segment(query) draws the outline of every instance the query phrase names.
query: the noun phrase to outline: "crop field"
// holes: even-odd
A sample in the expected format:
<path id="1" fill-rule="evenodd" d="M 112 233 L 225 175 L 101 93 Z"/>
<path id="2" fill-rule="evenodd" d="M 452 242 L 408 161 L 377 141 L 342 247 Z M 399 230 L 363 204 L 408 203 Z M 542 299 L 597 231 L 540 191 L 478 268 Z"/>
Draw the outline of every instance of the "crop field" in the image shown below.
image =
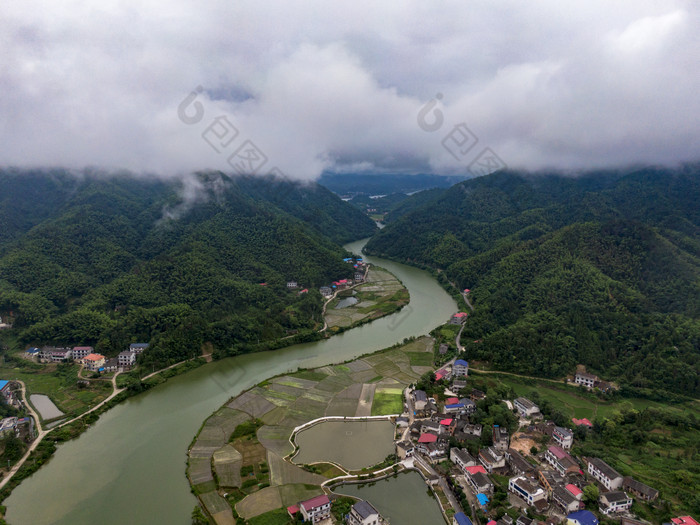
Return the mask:
<path id="1" fill-rule="evenodd" d="M 419 355 L 424 354 L 431 360 L 433 344 L 432 338 L 422 337 L 405 345 L 347 363 L 289 374 L 265 381 L 227 403 L 205 422 L 190 451 L 188 472 L 192 484 L 209 494 L 213 488 L 229 491 L 233 489 L 243 490 L 243 499 L 235 503 L 237 511 L 246 519 L 267 514 L 276 521 L 281 516 L 271 511 L 321 493 L 319 486 L 323 481 L 343 474 L 337 467 L 326 463 L 315 465 L 312 473 L 285 459 L 294 450 L 289 440 L 294 427 L 324 416 L 346 416 L 399 413 L 403 410 L 403 388 L 420 377 L 412 362 L 427 362 Z M 229 437 L 241 423 L 253 424 L 258 421 L 250 433 L 229 443 Z M 210 512 L 219 510 L 222 499 L 212 496 L 205 498 L 199 496 Z M 359 443 L 362 432 L 358 431 L 356 440 L 344 434 L 337 438 Z M 381 457 L 370 458 L 371 462 L 381 461 L 390 450 L 381 452 Z M 219 482 L 218 488 L 214 486 L 212 467 Z M 217 506 L 209 510 L 209 500 Z M 269 480 L 270 487 L 259 485 Z M 393 437 L 393 431 L 390 427 L 388 436 Z M 393 448 L 390 438 L 388 444 Z"/>

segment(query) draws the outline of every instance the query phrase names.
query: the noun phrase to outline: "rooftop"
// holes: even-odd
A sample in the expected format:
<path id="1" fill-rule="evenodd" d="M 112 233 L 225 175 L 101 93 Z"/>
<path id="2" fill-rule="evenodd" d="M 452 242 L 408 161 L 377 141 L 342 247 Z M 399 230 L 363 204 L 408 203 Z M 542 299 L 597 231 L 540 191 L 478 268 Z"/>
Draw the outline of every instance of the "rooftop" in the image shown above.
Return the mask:
<path id="1" fill-rule="evenodd" d="M 593 426 L 591 422 L 586 418 L 579 419 L 575 418 L 572 418 L 573 423 L 577 426 L 584 425 L 589 427 Z"/>
<path id="2" fill-rule="evenodd" d="M 429 433 L 422 433 L 418 441 L 418 443 L 435 443 L 437 440 L 437 435 Z"/>
<path id="3" fill-rule="evenodd" d="M 352 507 L 355 511 L 363 520 L 373 515 L 378 515 L 379 513 L 370 503 L 364 500 L 360 500 L 359 502 L 355 503 Z"/>
<path id="4" fill-rule="evenodd" d="M 582 494 L 582 490 L 572 484 L 568 484 L 567 483 L 566 488 L 569 492 L 575 496 Z"/>
<path id="5" fill-rule="evenodd" d="M 460 359 L 457 359 L 454 363 L 454 365 L 460 366 L 464 366 L 468 367 L 468 362 L 464 360 Z"/>
<path id="6" fill-rule="evenodd" d="M 593 458 L 589 460 L 589 463 L 594 465 L 603 475 L 609 479 L 614 479 L 622 476 L 615 470 L 602 460 L 598 458 Z"/>
<path id="7" fill-rule="evenodd" d="M 472 523 L 470 519 L 462 512 L 459 512 L 454 515 L 454 519 L 457 523 L 459 525 L 472 525 Z"/>
<path id="8" fill-rule="evenodd" d="M 601 494 L 601 498 L 603 497 L 610 503 L 623 502 L 628 500 L 629 498 L 625 492 L 621 491 L 612 491 Z"/>
<path id="9" fill-rule="evenodd" d="M 592 512 L 586 510 L 582 510 L 570 514 L 566 517 L 569 519 L 578 521 L 582 525 L 598 525 L 598 520 Z"/>
<path id="10" fill-rule="evenodd" d="M 465 469 L 467 472 L 473 475 L 477 473 L 487 474 L 486 473 L 486 469 L 482 466 L 470 466 Z"/>
<path id="11" fill-rule="evenodd" d="M 302 507 L 308 511 L 313 509 L 330 503 L 328 496 L 324 494 L 325 495 L 320 495 L 300 503 L 299 506 Z"/>

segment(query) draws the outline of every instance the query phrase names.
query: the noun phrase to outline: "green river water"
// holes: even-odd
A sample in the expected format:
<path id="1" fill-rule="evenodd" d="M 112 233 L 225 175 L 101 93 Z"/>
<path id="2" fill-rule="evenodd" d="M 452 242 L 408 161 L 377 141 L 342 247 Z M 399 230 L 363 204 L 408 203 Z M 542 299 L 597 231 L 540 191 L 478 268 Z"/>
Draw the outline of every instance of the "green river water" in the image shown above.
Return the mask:
<path id="1" fill-rule="evenodd" d="M 298 345 L 284 349 L 229 358 L 208 364 L 130 399 L 107 412 L 87 431 L 77 439 L 61 445 L 50 462 L 21 484 L 4 503 L 7 507 L 6 520 L 13 525 L 67 524 L 76 525 L 144 524 L 185 525 L 190 523 L 190 514 L 196 502 L 185 477 L 187 447 L 204 420 L 225 401 L 266 378 L 302 367 L 309 368 L 343 361 L 390 346 L 410 336 L 422 335 L 448 320 L 458 307 L 454 301 L 427 272 L 379 258 L 365 257 L 368 262 L 385 267 L 400 279 L 410 292 L 410 304 L 401 311 L 326 340 Z M 359 254 L 367 239 L 348 244 L 346 248 Z"/>

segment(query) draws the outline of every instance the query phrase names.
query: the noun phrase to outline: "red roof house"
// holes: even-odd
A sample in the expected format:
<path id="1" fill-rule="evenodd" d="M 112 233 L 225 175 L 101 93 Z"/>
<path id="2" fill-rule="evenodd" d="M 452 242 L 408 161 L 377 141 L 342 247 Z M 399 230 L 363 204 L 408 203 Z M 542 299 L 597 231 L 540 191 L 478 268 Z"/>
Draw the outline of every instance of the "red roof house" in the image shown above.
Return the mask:
<path id="1" fill-rule="evenodd" d="M 582 490 L 572 484 L 566 484 L 566 489 L 574 496 L 578 498 L 579 496 L 583 494 Z"/>
<path id="2" fill-rule="evenodd" d="M 471 466 L 465 467 L 466 472 L 470 474 L 475 474 L 480 472 L 481 473 L 486 474 L 486 470 L 483 466 L 479 465 L 480 466 Z"/>
<path id="3" fill-rule="evenodd" d="M 437 435 L 430 433 L 422 433 L 419 438 L 418 443 L 433 443 L 437 442 Z"/>
<path id="4" fill-rule="evenodd" d="M 672 523 L 676 525 L 700 525 L 695 519 L 690 516 L 682 516 L 675 518 L 671 518 Z"/>
<path id="5" fill-rule="evenodd" d="M 459 399 L 456 397 L 451 397 L 446 399 L 445 404 L 448 405 L 455 404 L 459 403 Z"/>
<path id="6" fill-rule="evenodd" d="M 591 422 L 586 418 L 579 419 L 575 418 L 572 418 L 573 423 L 577 426 L 584 425 L 589 427 L 593 426 Z"/>

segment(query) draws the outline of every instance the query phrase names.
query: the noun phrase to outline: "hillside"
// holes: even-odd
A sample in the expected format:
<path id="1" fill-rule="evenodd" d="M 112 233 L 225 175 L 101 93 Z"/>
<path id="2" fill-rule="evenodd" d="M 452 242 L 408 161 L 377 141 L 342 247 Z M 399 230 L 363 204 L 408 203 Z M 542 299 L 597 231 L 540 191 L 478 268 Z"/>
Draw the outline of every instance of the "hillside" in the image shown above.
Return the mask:
<path id="1" fill-rule="evenodd" d="M 245 350 L 247 345 L 278 338 L 292 331 L 310 330 L 321 317 L 317 286 L 350 274 L 340 243 L 372 234 L 375 228 L 371 220 L 323 187 L 280 180 L 245 177 L 230 178 L 215 172 L 172 181 L 83 173 L 75 175 L 59 170 L 48 172 L 0 171 L 2 234 L 0 238 L 0 316 L 14 320 L 14 333 L 23 344 L 90 344 L 111 355 L 132 340 L 145 340 L 154 342 L 153 358 L 168 361 L 199 352 L 203 343 L 211 343 L 219 351 Z M 312 289 L 302 296 L 286 289 L 290 279 Z"/>
<path id="2" fill-rule="evenodd" d="M 457 184 L 429 204 L 420 206 L 387 226 L 367 244 L 367 252 L 442 270 L 442 279 L 472 290 L 471 299 L 476 309 L 465 328 L 464 339 L 484 342 L 467 344 L 468 357 L 489 362 L 493 368 L 548 377 L 561 377 L 573 372 L 580 362 L 605 379 L 620 381 L 625 388 L 660 389 L 697 397 L 700 393 L 700 207 L 700 167 L 688 166 L 678 170 L 644 169 L 625 174 L 617 172 L 588 174 L 577 177 L 501 173 Z"/>

